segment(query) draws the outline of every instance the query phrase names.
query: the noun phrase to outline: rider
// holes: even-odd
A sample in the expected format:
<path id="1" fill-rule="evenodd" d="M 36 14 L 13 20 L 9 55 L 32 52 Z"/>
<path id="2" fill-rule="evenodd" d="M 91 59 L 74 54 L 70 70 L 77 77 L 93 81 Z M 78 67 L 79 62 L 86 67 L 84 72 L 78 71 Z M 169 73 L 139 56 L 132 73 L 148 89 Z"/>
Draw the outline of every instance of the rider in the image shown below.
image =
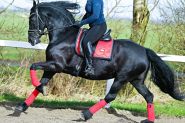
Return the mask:
<path id="1" fill-rule="evenodd" d="M 86 13 L 83 17 L 81 21 L 74 24 L 79 27 L 80 27 L 84 25 L 89 24 L 90 27 L 86 35 L 83 40 L 82 44 L 83 46 L 83 50 L 86 61 L 86 69 L 85 71 L 87 74 L 94 75 L 94 68 L 93 66 L 91 57 L 92 57 L 91 45 L 95 43 L 101 38 L 106 31 L 107 29 L 106 21 L 105 20 L 103 11 L 104 7 L 104 5 L 103 0 L 87 0 L 86 7 L 85 6 Z"/>

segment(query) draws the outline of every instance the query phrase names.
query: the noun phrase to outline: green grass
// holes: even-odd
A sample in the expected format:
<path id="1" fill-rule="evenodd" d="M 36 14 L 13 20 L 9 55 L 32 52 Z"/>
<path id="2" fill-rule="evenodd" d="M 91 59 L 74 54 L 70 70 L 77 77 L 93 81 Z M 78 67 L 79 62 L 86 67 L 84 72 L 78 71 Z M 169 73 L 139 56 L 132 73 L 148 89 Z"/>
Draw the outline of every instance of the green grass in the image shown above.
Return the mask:
<path id="1" fill-rule="evenodd" d="M 64 108 L 81 109 L 86 108 L 91 106 L 96 103 L 93 101 L 86 101 L 86 102 L 74 100 L 71 101 L 71 100 L 68 101 L 60 99 L 55 100 L 51 99 L 44 99 L 41 97 L 36 100 L 32 106 L 36 107 L 55 108 Z M 180 102 L 174 101 L 176 102 L 169 102 L 161 104 L 157 103 L 155 103 L 155 112 L 157 116 L 161 116 L 178 117 L 185 117 L 185 107 L 184 109 L 185 104 L 184 102 Z M 130 111 L 137 114 L 138 115 L 146 115 L 146 104 L 142 103 L 143 104 L 131 103 L 127 103 L 113 102 L 111 106 L 112 108 L 120 110 L 125 110 Z M 11 103 L 15 105 L 19 103 L 24 101 L 25 98 L 16 96 L 11 94 L 2 94 L 4 95 L 0 95 L 0 103 Z"/>
<path id="2" fill-rule="evenodd" d="M 19 48 L 2 47 L 0 50 L 0 59 L 7 60 L 14 60 L 19 61 L 27 57 L 29 57 L 29 58 L 35 55 L 36 51 L 36 50 L 25 49 Z"/>
<path id="3" fill-rule="evenodd" d="M 27 39 L 28 22 L 28 18 L 20 15 L 19 13 L 6 12 L 0 15 L 0 31 L 1 31 L 0 35 L 0 39 L 9 40 L 19 40 L 26 41 Z"/>
<path id="4" fill-rule="evenodd" d="M 185 107 L 185 102 L 180 102 L 174 101 L 176 102 L 168 102 L 164 104 L 155 103 L 155 112 L 157 116 L 162 116 L 160 115 L 164 116 L 179 117 L 185 117 L 185 110 L 184 105 Z M 118 109 L 122 109 L 138 113 L 145 113 L 146 111 L 146 104 L 128 104 L 130 103 L 123 104 L 117 103 L 113 103 L 113 107 Z"/>
<path id="5" fill-rule="evenodd" d="M 24 49 L 15 48 L 3 47 L 1 50 L 1 54 L 0 59 L 15 60 L 19 60 L 20 59 L 20 55 L 24 53 L 22 52 L 26 53 Z"/>

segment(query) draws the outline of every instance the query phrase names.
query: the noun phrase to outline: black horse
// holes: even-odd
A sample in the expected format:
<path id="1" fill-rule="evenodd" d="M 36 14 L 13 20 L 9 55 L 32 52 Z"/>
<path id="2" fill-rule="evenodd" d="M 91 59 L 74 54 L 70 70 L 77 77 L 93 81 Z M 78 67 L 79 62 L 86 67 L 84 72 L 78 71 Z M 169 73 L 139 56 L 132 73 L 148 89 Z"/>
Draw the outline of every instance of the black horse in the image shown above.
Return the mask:
<path id="1" fill-rule="evenodd" d="M 37 3 L 34 0 L 33 6 L 31 9 L 29 20 L 29 41 L 33 46 L 40 43 L 40 37 L 45 33 L 44 30 L 47 29 L 49 37 L 49 44 L 46 50 L 46 62 L 41 62 L 32 64 L 31 69 L 31 76 L 33 84 L 36 88 L 30 97 L 21 105 L 16 108 L 17 110 L 24 111 L 29 107 L 39 93 L 44 93 L 44 87 L 53 76 L 57 73 L 61 73 L 61 72 L 93 80 L 105 80 L 115 78 L 114 82 L 111 88 L 109 93 L 105 97 L 105 98 L 87 110 L 83 111 L 84 118 L 87 120 L 91 118 L 94 113 L 103 107 L 108 103 L 115 100 L 117 94 L 120 89 L 129 81 L 136 89 L 145 99 L 147 103 L 147 107 L 148 117 L 144 122 L 149 123 L 154 122 L 155 118 L 154 111 L 153 99 L 153 95 L 144 84 L 145 79 L 150 68 L 151 68 L 151 77 L 153 81 L 161 90 L 163 92 L 168 94 L 175 99 L 180 100 L 184 100 L 185 97 L 177 91 L 175 84 L 173 72 L 171 70 L 159 56 L 157 56 L 155 52 L 149 49 L 143 47 L 129 40 L 122 39 L 114 40 L 113 52 L 112 53 L 112 57 L 111 61 L 99 59 L 93 59 L 93 65 L 95 69 L 95 75 L 86 75 L 84 72 L 86 64 L 85 66 L 84 58 L 77 55 L 75 51 L 75 40 L 78 33 L 79 29 L 73 26 L 75 20 L 72 14 L 69 10 L 70 8 L 72 10 L 79 9 L 79 5 L 75 3 L 63 2 Z M 43 76 L 39 82 L 36 77 L 36 70 L 43 70 L 44 72 Z"/>

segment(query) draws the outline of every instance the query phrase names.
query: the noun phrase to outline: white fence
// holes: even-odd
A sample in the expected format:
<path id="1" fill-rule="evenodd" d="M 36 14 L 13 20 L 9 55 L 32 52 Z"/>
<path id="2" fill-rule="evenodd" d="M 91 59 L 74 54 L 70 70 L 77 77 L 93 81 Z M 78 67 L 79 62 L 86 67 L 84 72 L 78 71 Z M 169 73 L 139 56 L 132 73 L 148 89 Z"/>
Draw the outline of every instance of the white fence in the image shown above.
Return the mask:
<path id="1" fill-rule="evenodd" d="M 48 45 L 47 44 L 43 44 L 41 43 L 35 46 L 31 46 L 28 42 L 14 41 L 4 40 L 0 40 L 0 48 L 1 46 L 6 47 L 10 47 L 19 48 L 34 49 L 41 50 L 45 50 Z M 171 55 L 162 54 L 158 54 L 162 59 L 166 61 L 179 62 L 185 62 L 185 56 Z M 111 80 L 107 80 L 106 94 L 108 93 L 113 83 L 114 79 L 109 79 Z M 106 107 L 107 108 L 109 108 L 110 107 L 109 103 Z"/>
<path id="2" fill-rule="evenodd" d="M 41 43 L 35 46 L 31 46 L 31 44 L 27 42 L 20 41 L 16 41 L 4 40 L 0 40 L 0 46 L 5 47 L 10 47 L 19 48 L 32 49 L 45 50 L 48 45 L 46 44 L 41 44 Z"/>
<path id="3" fill-rule="evenodd" d="M 31 44 L 27 42 L 17 41 L 4 40 L 0 40 L 0 46 L 7 47 L 21 48 L 32 49 L 45 50 L 48 45 L 47 44 L 43 44 L 41 43 L 35 46 L 31 46 Z M 185 56 L 171 55 L 162 54 L 158 54 L 162 59 L 166 61 L 179 62 L 185 62 Z"/>

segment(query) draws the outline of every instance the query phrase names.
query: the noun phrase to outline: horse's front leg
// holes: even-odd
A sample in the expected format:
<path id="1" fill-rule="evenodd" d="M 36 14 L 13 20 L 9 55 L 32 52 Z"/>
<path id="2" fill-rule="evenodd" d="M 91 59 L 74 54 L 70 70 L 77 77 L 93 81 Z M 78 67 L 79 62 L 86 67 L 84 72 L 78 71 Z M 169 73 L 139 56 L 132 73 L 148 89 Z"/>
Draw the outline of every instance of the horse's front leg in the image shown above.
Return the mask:
<path id="1" fill-rule="evenodd" d="M 44 71 L 44 73 L 40 81 L 41 84 L 37 87 L 36 88 L 37 90 L 45 96 L 47 95 L 46 89 L 45 88 L 49 81 L 55 74 L 57 72 L 48 71 Z"/>
<path id="2" fill-rule="evenodd" d="M 49 80 L 48 79 L 52 78 L 54 74 L 58 71 L 61 71 L 62 68 L 61 65 L 60 65 L 53 61 L 53 62 L 51 61 L 49 62 L 41 62 L 32 64 L 30 68 L 30 75 L 33 86 L 34 86 L 42 93 L 41 87 L 42 85 L 46 85 Z M 37 77 L 36 70 L 44 70 L 44 74 L 40 82 Z"/>
<path id="3" fill-rule="evenodd" d="M 35 87 L 37 87 L 41 85 L 42 83 L 39 83 L 41 82 L 37 79 L 36 70 L 42 70 L 50 72 L 48 75 L 46 72 L 44 76 L 52 76 L 50 75 L 51 73 L 51 72 L 55 74 L 58 69 L 58 67 L 57 67 L 55 62 L 38 62 L 40 63 L 35 63 L 31 65 L 30 70 L 30 75 L 32 83 Z M 47 80 L 43 80 L 41 81 L 46 81 Z M 46 82 L 42 82 L 44 83 Z"/>
<path id="4" fill-rule="evenodd" d="M 38 63 L 32 64 L 32 66 L 30 68 L 30 73 L 32 84 L 36 87 L 35 89 L 27 99 L 20 105 L 19 104 L 16 108 L 16 111 L 20 111 L 22 112 L 26 110 L 27 110 L 27 109 L 34 101 L 38 95 L 39 93 L 43 93 L 44 95 L 46 94 L 44 87 L 54 75 L 56 73 L 53 66 L 53 63 L 49 62 L 50 63 L 45 62 L 47 63 Z M 40 83 L 38 80 L 36 74 L 36 70 L 39 70 L 37 69 L 44 70 L 44 73 L 42 77 Z"/>

